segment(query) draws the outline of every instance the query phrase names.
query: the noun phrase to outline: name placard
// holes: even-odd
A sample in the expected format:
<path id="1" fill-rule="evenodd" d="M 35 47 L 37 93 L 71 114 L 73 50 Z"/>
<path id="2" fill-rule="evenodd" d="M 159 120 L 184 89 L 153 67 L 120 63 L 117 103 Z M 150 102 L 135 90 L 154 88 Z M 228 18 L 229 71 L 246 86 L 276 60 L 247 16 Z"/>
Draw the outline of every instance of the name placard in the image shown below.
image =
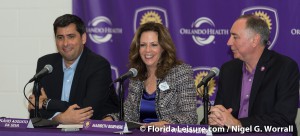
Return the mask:
<path id="1" fill-rule="evenodd" d="M 111 132 L 122 131 L 124 128 L 125 122 L 123 121 L 109 121 L 93 120 L 89 120 L 85 121 L 83 125 L 83 129 L 81 130 L 90 131 L 94 131 Z"/>
<path id="2" fill-rule="evenodd" d="M 187 136 L 197 135 L 198 136 L 206 136 L 209 132 L 210 134 L 209 130 L 208 125 L 191 125 L 175 124 L 171 124 L 163 127 L 163 129 L 161 129 L 161 135 L 180 136 L 184 135 Z M 149 130 L 149 125 L 148 128 Z"/>
<path id="3" fill-rule="evenodd" d="M 0 118 L 0 127 L 11 128 L 33 128 L 33 127 L 32 123 L 30 119 L 25 119 L 9 118 Z"/>

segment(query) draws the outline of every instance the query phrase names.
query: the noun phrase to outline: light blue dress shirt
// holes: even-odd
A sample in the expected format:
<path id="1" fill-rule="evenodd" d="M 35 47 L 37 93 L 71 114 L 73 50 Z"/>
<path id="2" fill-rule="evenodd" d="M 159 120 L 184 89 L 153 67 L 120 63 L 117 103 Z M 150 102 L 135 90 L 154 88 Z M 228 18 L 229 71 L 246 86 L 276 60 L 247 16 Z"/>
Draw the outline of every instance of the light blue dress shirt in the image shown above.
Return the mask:
<path id="1" fill-rule="evenodd" d="M 80 55 L 71 66 L 67 68 L 65 65 L 64 60 L 62 61 L 63 65 L 64 78 L 63 81 L 63 86 L 61 98 L 62 101 L 66 101 L 69 102 L 69 98 L 72 84 L 73 79 L 77 65 L 81 55 Z"/>
<path id="2" fill-rule="evenodd" d="M 62 59 L 62 63 L 64 75 L 63 84 L 61 99 L 61 101 L 65 101 L 69 102 L 69 98 L 72 84 L 73 79 L 78 63 L 82 53 L 80 55 L 74 62 L 71 66 L 67 68 L 65 65 L 65 63 L 64 59 Z M 56 116 L 62 112 L 57 112 L 49 119 L 51 120 Z"/>

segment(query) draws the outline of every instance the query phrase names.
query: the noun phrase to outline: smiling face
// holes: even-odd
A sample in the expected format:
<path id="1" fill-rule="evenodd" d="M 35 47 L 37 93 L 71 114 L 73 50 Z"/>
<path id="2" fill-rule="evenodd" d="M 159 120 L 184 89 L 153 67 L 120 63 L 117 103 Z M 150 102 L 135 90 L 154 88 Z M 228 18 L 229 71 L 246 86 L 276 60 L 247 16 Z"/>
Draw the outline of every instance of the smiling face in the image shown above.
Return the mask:
<path id="1" fill-rule="evenodd" d="M 57 31 L 55 36 L 57 49 L 62 56 L 66 64 L 64 64 L 68 67 L 78 58 L 82 51 L 86 42 L 86 33 L 83 33 L 82 35 L 77 31 L 76 26 L 75 24 L 71 23 L 71 24 L 65 27 L 59 27 L 58 26 Z"/>
<path id="2" fill-rule="evenodd" d="M 145 64 L 148 70 L 149 69 L 156 69 L 160 58 L 163 51 L 163 49 L 159 43 L 158 39 L 158 35 L 157 32 L 151 31 L 146 31 L 142 33 L 140 39 L 140 45 L 139 52 L 140 56 Z"/>
<path id="3" fill-rule="evenodd" d="M 246 19 L 238 19 L 233 25 L 230 31 L 231 35 L 227 43 L 227 44 L 231 49 L 232 53 L 233 51 L 234 58 L 240 59 L 240 60 L 244 61 L 250 58 L 255 49 L 254 47 L 256 46 L 254 40 L 254 32 L 246 28 Z"/>

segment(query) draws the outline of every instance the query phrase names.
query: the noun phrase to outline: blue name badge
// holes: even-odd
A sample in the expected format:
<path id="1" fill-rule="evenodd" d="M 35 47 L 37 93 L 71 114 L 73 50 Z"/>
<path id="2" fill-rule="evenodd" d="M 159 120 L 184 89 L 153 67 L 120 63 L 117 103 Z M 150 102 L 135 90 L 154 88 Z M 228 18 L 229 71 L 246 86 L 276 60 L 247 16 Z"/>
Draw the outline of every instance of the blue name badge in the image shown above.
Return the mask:
<path id="1" fill-rule="evenodd" d="M 123 121 L 109 121 L 93 120 L 89 120 L 85 121 L 83 125 L 83 129 L 81 130 L 90 131 L 94 131 L 111 132 L 122 131 L 124 130 L 125 122 Z"/>
<path id="2" fill-rule="evenodd" d="M 25 119 L 9 118 L 0 118 L 0 127 L 7 128 L 34 128 L 30 119 Z"/>
<path id="3" fill-rule="evenodd" d="M 181 135 L 190 136 L 195 136 L 193 135 L 202 136 L 207 136 L 205 135 L 209 134 L 208 127 L 208 125 L 190 125 L 184 124 L 186 125 L 180 124 L 169 124 L 164 126 L 162 130 L 160 127 L 161 131 L 161 135 L 178 136 L 183 136 Z M 149 130 L 149 125 L 148 127 L 148 132 Z"/>

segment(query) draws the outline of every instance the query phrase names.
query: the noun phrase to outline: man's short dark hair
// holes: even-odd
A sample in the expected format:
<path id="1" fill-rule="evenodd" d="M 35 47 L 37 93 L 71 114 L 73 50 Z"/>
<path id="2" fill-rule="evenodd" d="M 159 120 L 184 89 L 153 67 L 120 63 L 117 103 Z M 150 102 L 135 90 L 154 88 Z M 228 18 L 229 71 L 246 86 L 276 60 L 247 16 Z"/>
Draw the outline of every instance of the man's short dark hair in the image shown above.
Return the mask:
<path id="1" fill-rule="evenodd" d="M 63 15 L 57 18 L 53 24 L 54 28 L 54 32 L 56 36 L 57 28 L 60 27 L 65 27 L 73 23 L 76 25 L 76 29 L 80 34 L 81 35 L 85 33 L 86 31 L 86 29 L 83 21 L 78 16 L 70 14 L 67 14 Z"/>

